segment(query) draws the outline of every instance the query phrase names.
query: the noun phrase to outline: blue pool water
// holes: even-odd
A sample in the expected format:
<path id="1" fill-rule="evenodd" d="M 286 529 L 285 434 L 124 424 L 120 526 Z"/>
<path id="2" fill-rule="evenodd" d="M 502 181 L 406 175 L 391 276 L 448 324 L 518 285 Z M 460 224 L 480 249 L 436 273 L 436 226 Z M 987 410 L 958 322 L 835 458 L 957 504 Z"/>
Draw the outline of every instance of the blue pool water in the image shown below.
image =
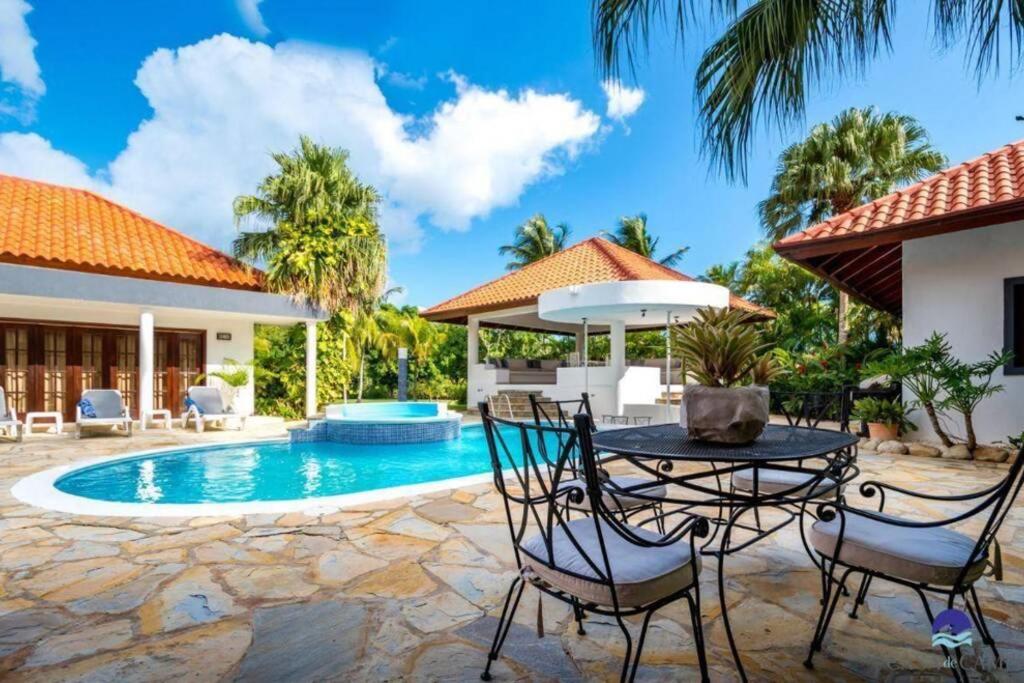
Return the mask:
<path id="1" fill-rule="evenodd" d="M 56 481 L 56 488 L 66 493 L 104 501 L 146 503 L 217 503 L 288 500 L 338 495 L 395 486 L 421 483 L 490 472 L 490 459 L 482 427 L 476 425 L 463 428 L 461 438 L 440 442 L 393 445 L 358 445 L 323 442 L 296 443 L 280 442 L 184 450 L 111 462 L 72 472 Z"/>
<path id="2" fill-rule="evenodd" d="M 381 402 L 377 403 L 356 403 L 332 405 L 327 408 L 327 419 L 356 420 L 415 420 L 427 418 L 439 418 L 442 408 L 436 403 L 396 402 Z"/>

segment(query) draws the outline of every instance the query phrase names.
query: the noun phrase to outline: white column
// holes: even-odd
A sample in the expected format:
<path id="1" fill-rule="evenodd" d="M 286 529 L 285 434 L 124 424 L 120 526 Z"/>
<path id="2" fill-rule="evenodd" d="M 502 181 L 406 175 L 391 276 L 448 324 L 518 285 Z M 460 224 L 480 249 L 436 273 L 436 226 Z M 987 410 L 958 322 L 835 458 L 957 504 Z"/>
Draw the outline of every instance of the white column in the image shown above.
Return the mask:
<path id="1" fill-rule="evenodd" d="M 585 336 L 582 330 L 575 334 L 575 351 L 578 357 L 582 361 L 584 354 L 584 338 Z"/>
<path id="2" fill-rule="evenodd" d="M 144 311 L 140 314 L 139 325 L 139 416 L 141 421 L 145 413 L 153 409 L 154 378 L 154 315 L 148 311 Z"/>
<path id="3" fill-rule="evenodd" d="M 318 411 L 317 396 L 317 321 L 306 321 L 306 410 L 307 418 L 316 415 Z"/>
<path id="4" fill-rule="evenodd" d="M 623 377 L 625 373 L 625 323 L 621 321 L 613 321 L 610 325 L 610 361 L 611 369 L 615 383 L 615 396 L 616 414 L 623 415 L 623 405 L 618 388 L 618 383 Z"/>
<path id="5" fill-rule="evenodd" d="M 479 320 L 474 318 L 469 318 L 467 322 L 467 354 L 468 370 L 472 370 L 473 366 L 479 363 Z"/>

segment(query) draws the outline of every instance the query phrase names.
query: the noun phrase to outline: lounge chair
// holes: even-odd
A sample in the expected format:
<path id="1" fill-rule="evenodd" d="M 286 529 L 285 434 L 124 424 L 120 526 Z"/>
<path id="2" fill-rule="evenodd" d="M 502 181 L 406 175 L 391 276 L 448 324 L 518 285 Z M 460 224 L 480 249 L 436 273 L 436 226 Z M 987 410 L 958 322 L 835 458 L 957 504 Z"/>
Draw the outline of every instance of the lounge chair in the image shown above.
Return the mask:
<path id="1" fill-rule="evenodd" d="M 81 400 L 76 407 L 75 439 L 81 438 L 82 428 L 93 426 L 119 427 L 130 437 L 132 433 L 133 421 L 119 391 L 112 389 L 91 389 L 83 392 Z M 84 414 L 82 403 L 88 401 L 92 415 Z"/>
<path id="2" fill-rule="evenodd" d="M 181 418 L 182 426 L 186 428 L 190 418 L 194 421 L 196 433 L 203 432 L 206 423 L 223 422 L 230 420 L 238 420 L 240 430 L 245 428 L 245 416 L 239 414 L 224 406 L 221 391 L 217 387 L 201 386 L 193 386 L 187 390 L 186 409 Z"/>
<path id="3" fill-rule="evenodd" d="M 21 442 L 23 435 L 23 428 L 22 424 L 17 418 L 16 411 L 10 408 L 4 389 L 0 386 L 0 429 L 4 430 L 8 437 L 12 437 L 17 441 Z"/>

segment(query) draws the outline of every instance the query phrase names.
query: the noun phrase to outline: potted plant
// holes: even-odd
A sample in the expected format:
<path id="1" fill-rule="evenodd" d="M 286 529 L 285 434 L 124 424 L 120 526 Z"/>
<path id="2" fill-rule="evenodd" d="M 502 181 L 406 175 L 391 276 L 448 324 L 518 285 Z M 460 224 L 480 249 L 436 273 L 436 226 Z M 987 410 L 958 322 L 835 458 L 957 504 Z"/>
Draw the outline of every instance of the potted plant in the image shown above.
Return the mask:
<path id="1" fill-rule="evenodd" d="M 915 428 L 911 422 L 907 419 L 904 407 L 898 401 L 867 397 L 855 401 L 853 408 L 853 417 L 867 423 L 869 438 L 884 441 L 893 440 Z"/>
<path id="2" fill-rule="evenodd" d="M 210 372 L 210 376 L 215 377 L 221 381 L 222 385 L 221 389 L 226 407 L 233 410 L 238 390 L 248 385 L 250 373 L 248 364 L 241 363 L 231 358 L 225 358 L 221 370 Z"/>
<path id="3" fill-rule="evenodd" d="M 683 397 L 688 433 L 692 438 L 724 444 L 750 443 L 760 435 L 769 417 L 769 390 L 767 384 L 777 372 L 777 367 L 752 322 L 752 315 L 742 310 L 721 310 L 708 307 L 698 311 L 695 320 L 677 330 L 677 343 L 688 373 L 697 380 L 697 384 L 686 386 Z"/>

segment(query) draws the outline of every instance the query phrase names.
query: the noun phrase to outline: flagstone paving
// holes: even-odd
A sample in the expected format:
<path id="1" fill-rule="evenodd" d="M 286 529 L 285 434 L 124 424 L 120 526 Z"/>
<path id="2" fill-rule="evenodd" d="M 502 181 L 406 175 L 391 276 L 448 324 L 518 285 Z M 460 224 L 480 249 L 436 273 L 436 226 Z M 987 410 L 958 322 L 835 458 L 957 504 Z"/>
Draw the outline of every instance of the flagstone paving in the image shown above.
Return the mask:
<path id="1" fill-rule="evenodd" d="M 28 507 L 12 497 L 9 489 L 21 476 L 85 458 L 169 445 L 281 436 L 273 427 L 246 432 L 146 432 L 134 438 L 96 437 L 76 441 L 56 436 L 32 436 L 23 444 L 0 443 L 0 678 L 17 681 L 108 681 L 477 680 L 514 567 L 501 500 L 486 485 L 341 510 L 312 506 L 306 513 L 165 519 L 76 516 Z M 817 614 L 818 578 L 792 526 L 729 560 L 727 595 L 735 631 L 751 680 L 913 680 L 941 672 L 941 658 L 930 646 L 930 628 L 912 591 L 876 582 L 858 621 L 839 613 L 813 673 L 801 665 Z M 605 617 L 588 616 L 585 636 L 577 636 L 570 609 L 529 589 L 524 596 L 500 661 L 492 669 L 496 680 L 608 680 L 616 678 L 625 644 L 615 622 Z M 1024 678 L 1024 513 L 1019 502 L 1001 532 L 1004 581 L 981 580 L 979 590 L 1008 669 L 977 674 L 978 679 L 1009 680 Z M 937 459 L 861 454 L 863 475 L 936 492 L 971 491 L 998 481 L 1006 469 Z M 685 605 L 666 606 L 651 622 L 640 680 L 687 680 L 696 676 L 697 661 Z M 707 560 L 701 577 L 702 605 L 714 680 L 735 679 L 722 626 L 713 559 Z M 947 514 L 955 506 L 937 503 L 901 509 L 893 499 L 894 510 L 927 516 Z M 982 662 L 992 667 L 990 653 L 979 649 Z M 540 609 L 545 638 L 537 637 Z M 853 504 L 869 502 L 850 492 Z"/>

